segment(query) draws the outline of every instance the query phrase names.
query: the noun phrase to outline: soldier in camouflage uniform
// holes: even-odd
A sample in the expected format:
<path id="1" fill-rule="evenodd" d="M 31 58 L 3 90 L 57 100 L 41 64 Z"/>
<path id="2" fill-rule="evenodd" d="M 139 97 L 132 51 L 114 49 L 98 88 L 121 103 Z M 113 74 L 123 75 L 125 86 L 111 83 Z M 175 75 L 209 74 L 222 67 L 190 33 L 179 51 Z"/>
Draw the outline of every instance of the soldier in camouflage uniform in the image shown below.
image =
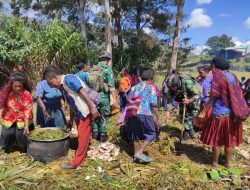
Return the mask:
<path id="1" fill-rule="evenodd" d="M 104 84 L 108 86 L 108 90 L 97 91 L 101 96 L 101 101 L 99 105 L 98 106 L 98 110 L 100 113 L 100 117 L 96 118 L 94 122 L 93 131 L 92 135 L 94 139 L 96 139 L 100 138 L 100 141 L 104 142 L 108 139 L 107 132 L 107 125 L 110 112 L 110 92 L 113 97 L 114 101 L 114 106 L 118 106 L 116 98 L 113 71 L 111 67 L 110 68 L 109 63 L 111 59 L 111 55 L 107 52 L 104 52 L 100 55 L 98 65 L 104 71 L 103 76 Z"/>
<path id="2" fill-rule="evenodd" d="M 188 76 L 184 77 L 179 76 L 176 74 L 172 74 L 168 80 L 167 81 L 167 85 L 169 89 L 169 90 L 166 97 L 166 105 L 165 107 L 167 123 L 169 122 L 170 118 L 170 113 L 173 108 L 179 106 L 179 114 L 182 121 L 183 116 L 184 104 L 185 102 L 186 106 L 186 110 L 184 124 L 184 132 L 181 140 L 184 141 L 188 140 L 191 136 L 192 139 L 196 138 L 196 135 L 193 126 L 193 116 L 197 115 L 198 111 L 199 111 L 201 92 L 199 85 L 195 82 L 195 80 Z"/>

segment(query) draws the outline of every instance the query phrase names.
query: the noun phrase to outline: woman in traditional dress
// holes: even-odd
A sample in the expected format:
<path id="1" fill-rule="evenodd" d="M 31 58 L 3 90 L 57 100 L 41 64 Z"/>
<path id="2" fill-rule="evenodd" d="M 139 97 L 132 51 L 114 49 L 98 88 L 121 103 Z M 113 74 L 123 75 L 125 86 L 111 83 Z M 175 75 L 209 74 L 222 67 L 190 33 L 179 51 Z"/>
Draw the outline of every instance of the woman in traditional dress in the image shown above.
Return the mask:
<path id="1" fill-rule="evenodd" d="M 199 115 L 200 118 L 204 118 L 208 109 L 213 105 L 211 119 L 208 125 L 204 129 L 201 138 L 202 142 L 207 145 L 212 146 L 212 167 L 217 167 L 218 163 L 219 156 L 221 151 L 221 147 L 225 146 L 225 167 L 229 167 L 232 159 L 234 147 L 239 146 L 242 142 L 242 122 L 239 122 L 234 119 L 232 109 L 232 98 L 237 98 L 237 94 L 233 94 L 233 91 L 229 89 L 239 88 L 238 90 L 240 91 L 240 86 L 239 81 L 235 75 L 228 71 L 230 64 L 225 60 L 221 58 L 214 58 L 212 61 L 212 72 L 213 76 L 211 92 L 211 96 L 209 100 L 205 106 L 203 110 Z"/>
<path id="2" fill-rule="evenodd" d="M 208 101 L 211 93 L 211 88 L 213 76 L 212 77 L 211 66 L 209 65 L 202 65 L 198 67 L 199 77 L 200 78 L 199 83 L 201 84 L 202 88 L 202 96 L 200 105 L 200 109 L 199 113 L 202 111 L 205 105 Z M 195 125 L 199 127 L 202 130 L 208 121 L 211 115 L 212 111 L 212 107 L 210 107 L 206 114 L 205 118 L 201 120 L 200 120 L 196 117 L 193 118 L 194 121 L 193 121 Z"/>
<path id="3" fill-rule="evenodd" d="M 20 73 L 14 73 L 10 78 L 9 82 L 3 89 L 0 94 L 0 109 L 3 109 L 2 113 L 1 120 L 3 126 L 0 139 L 0 147 L 8 148 L 13 146 L 13 140 L 12 136 L 15 136 L 16 143 L 20 151 L 25 152 L 27 144 L 27 137 L 25 136 L 29 134 L 29 122 L 32 118 L 32 97 L 30 93 L 30 88 L 28 83 L 25 77 Z"/>

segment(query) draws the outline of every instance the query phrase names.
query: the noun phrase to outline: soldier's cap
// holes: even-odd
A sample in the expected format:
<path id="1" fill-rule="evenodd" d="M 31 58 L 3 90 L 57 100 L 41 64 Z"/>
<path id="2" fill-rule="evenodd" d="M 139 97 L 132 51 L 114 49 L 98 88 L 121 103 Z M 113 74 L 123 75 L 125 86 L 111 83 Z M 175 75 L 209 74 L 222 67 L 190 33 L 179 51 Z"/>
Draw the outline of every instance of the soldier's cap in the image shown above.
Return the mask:
<path id="1" fill-rule="evenodd" d="M 176 74 L 172 74 L 169 78 L 167 82 L 167 86 L 169 87 L 178 86 L 179 87 L 181 82 L 179 76 Z"/>
<path id="2" fill-rule="evenodd" d="M 109 52 L 105 51 L 100 54 L 99 59 L 100 61 L 105 60 L 111 60 L 111 54 Z"/>

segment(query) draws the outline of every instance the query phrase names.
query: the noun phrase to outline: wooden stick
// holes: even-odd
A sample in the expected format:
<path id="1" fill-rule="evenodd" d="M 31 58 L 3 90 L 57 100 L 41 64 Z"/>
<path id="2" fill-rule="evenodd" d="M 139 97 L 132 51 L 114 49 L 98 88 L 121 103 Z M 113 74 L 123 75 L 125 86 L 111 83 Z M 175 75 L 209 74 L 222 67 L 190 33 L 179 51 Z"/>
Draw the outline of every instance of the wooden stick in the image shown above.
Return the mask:
<path id="1" fill-rule="evenodd" d="M 180 143 L 183 135 L 184 130 L 185 118 L 186 108 L 186 104 L 184 104 L 183 114 L 182 123 L 181 132 L 180 141 Z"/>

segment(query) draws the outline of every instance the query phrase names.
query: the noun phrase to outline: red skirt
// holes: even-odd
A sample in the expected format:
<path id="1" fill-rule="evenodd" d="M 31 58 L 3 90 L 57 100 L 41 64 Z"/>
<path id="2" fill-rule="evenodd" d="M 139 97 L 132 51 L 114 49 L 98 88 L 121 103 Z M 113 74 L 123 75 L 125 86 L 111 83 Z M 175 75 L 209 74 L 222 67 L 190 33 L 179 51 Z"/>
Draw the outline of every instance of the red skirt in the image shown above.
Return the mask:
<path id="1" fill-rule="evenodd" d="M 221 118 L 211 118 L 208 126 L 205 127 L 202 133 L 201 137 L 201 141 L 205 144 L 214 147 L 223 146 L 231 148 L 238 146 L 243 142 L 243 126 L 241 122 L 234 122 L 231 117 L 223 117 Z"/>
<path id="2" fill-rule="evenodd" d="M 198 116 L 204 108 L 205 104 L 206 103 L 201 103 L 200 105 L 200 109 L 196 117 L 195 115 L 193 118 L 193 124 L 198 127 L 202 129 L 203 129 L 208 125 L 210 117 L 211 117 L 212 109 L 212 107 L 211 107 L 208 109 L 206 114 L 204 118 L 203 119 L 199 118 L 198 117 Z"/>

